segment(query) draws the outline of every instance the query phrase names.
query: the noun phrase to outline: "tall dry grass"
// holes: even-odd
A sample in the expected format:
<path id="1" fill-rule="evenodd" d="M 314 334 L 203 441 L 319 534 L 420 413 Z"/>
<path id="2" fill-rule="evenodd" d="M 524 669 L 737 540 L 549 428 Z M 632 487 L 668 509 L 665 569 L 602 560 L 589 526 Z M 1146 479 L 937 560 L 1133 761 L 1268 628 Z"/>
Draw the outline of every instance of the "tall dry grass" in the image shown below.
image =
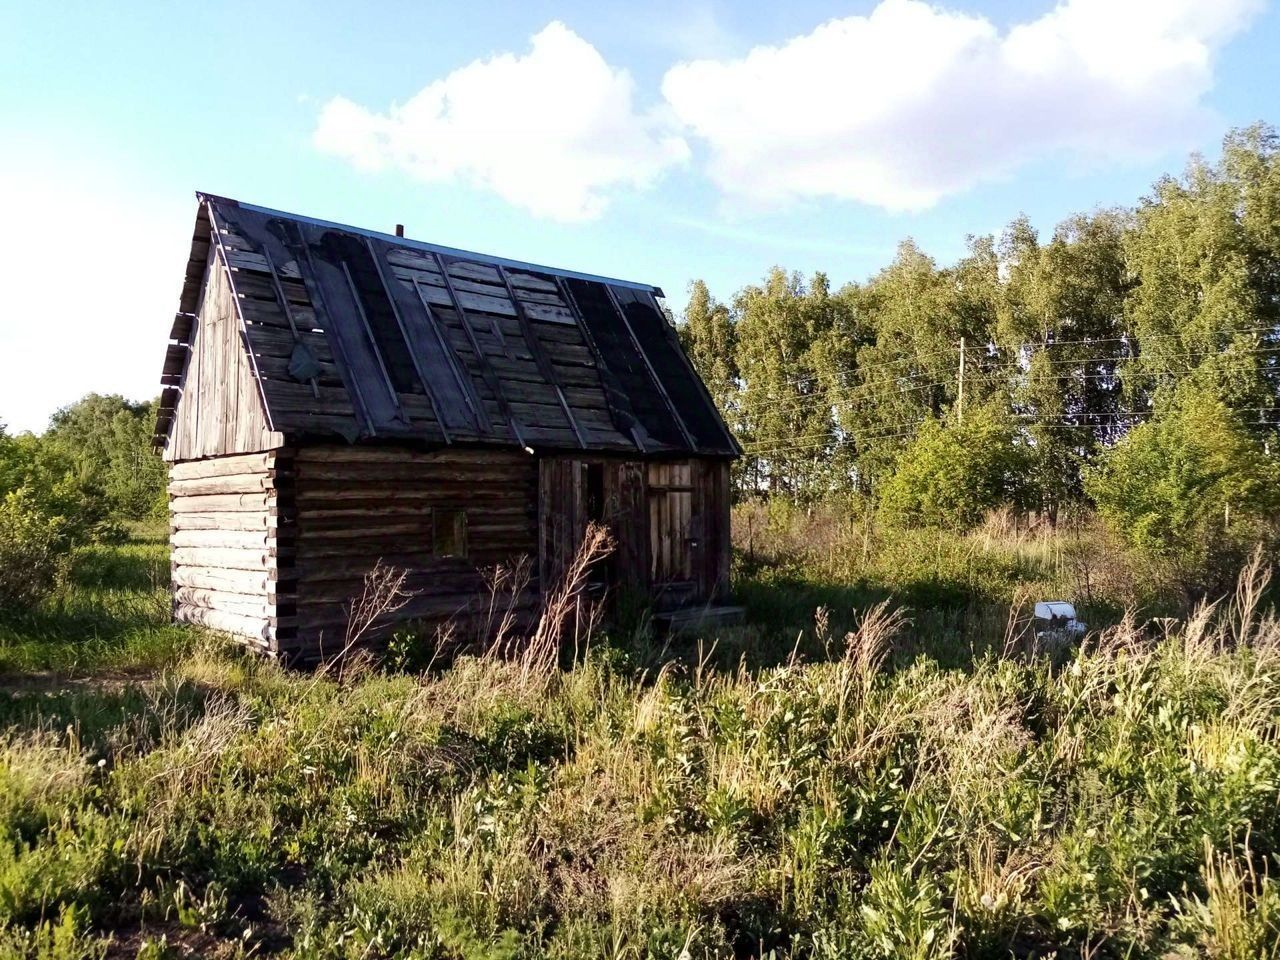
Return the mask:
<path id="1" fill-rule="evenodd" d="M 1248 566 L 1234 595 L 1167 621 L 1125 616 L 1054 659 L 1022 647 L 1000 657 L 1008 611 L 992 624 L 992 644 L 960 667 L 928 654 L 930 620 L 891 601 L 819 612 L 809 627 L 828 656 L 717 670 L 707 658 L 652 665 L 594 633 L 574 643 L 574 629 L 592 629 L 587 572 L 608 541 L 591 539 L 538 629 L 423 675 L 364 670 L 309 678 L 211 646 L 195 649 L 145 688 L 10 699 L 0 766 L 0 903 L 9 952 L 129 950 L 154 940 L 202 954 L 315 957 L 949 957 L 953 956 L 1268 957 L 1280 937 L 1280 893 L 1272 877 L 1280 844 L 1280 622 L 1267 599 L 1266 558 Z"/>

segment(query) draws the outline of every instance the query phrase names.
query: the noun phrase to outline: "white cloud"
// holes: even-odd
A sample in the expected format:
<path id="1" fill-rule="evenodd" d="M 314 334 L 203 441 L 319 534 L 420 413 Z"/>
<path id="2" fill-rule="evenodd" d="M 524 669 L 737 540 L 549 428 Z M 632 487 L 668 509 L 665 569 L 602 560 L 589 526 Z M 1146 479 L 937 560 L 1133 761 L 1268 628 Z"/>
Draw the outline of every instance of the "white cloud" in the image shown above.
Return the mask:
<path id="1" fill-rule="evenodd" d="M 1047 14 L 1002 33 L 987 19 L 909 0 L 884 0 L 868 15 L 834 20 L 782 45 L 757 47 L 740 59 L 685 62 L 666 72 L 662 91 L 678 119 L 707 145 L 709 175 L 725 193 L 749 205 L 769 205 L 797 198 L 841 197 L 900 211 L 923 209 L 982 181 L 1005 176 L 1029 160 L 1048 157 L 1114 161 L 1145 157 L 1189 143 L 1208 119 L 1201 100 L 1212 84 L 1214 54 L 1258 12 L 1263 0 L 1067 0 Z"/>
<path id="2" fill-rule="evenodd" d="M 492 190 L 511 203 L 541 216 L 566 220 L 591 219 L 603 213 L 609 192 L 620 187 L 646 187 L 668 168 L 687 159 L 688 145 L 654 113 L 638 113 L 633 103 L 633 80 L 627 71 L 611 67 L 594 47 L 562 24 L 554 21 L 533 37 L 528 55 L 504 54 L 471 63 L 426 86 L 405 103 L 379 113 L 339 96 L 324 105 L 313 140 L 320 149 L 341 156 L 363 169 L 398 168 L 425 182 L 464 181 Z"/>

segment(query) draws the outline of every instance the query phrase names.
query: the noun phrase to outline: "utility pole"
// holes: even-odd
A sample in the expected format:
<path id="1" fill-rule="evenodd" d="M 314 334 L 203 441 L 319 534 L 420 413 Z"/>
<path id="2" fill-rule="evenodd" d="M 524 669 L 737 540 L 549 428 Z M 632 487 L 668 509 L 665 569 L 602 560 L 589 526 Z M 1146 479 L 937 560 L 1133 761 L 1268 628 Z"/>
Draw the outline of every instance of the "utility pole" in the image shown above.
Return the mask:
<path id="1" fill-rule="evenodd" d="M 958 389 L 958 402 L 957 404 L 959 425 L 963 425 L 964 409 L 964 397 L 965 359 L 965 337 L 961 335 L 959 343 L 959 366 Z"/>

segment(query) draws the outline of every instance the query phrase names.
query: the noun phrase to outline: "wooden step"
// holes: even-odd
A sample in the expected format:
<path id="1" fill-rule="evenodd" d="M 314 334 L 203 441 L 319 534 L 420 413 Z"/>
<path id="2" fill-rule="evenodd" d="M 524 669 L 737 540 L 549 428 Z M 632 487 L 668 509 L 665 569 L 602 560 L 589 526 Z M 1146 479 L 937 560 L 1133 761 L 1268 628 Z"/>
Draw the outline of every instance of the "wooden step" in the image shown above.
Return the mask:
<path id="1" fill-rule="evenodd" d="M 688 607 L 661 613 L 655 616 L 655 622 L 659 629 L 673 635 L 694 634 L 721 627 L 735 626 L 743 623 L 745 615 L 745 607 L 730 605 L 709 606 Z"/>

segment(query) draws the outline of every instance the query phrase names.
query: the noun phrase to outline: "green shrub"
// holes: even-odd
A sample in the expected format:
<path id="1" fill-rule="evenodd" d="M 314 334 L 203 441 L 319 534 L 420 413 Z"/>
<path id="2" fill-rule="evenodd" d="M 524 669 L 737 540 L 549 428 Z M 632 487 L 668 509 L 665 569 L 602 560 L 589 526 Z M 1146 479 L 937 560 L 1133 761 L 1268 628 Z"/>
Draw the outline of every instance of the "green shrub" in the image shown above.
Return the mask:
<path id="1" fill-rule="evenodd" d="M 25 487 L 7 494 L 0 503 L 0 610 L 20 610 L 32 607 L 55 588 L 66 571 L 69 548 L 66 520 L 42 511 L 30 491 Z"/>
<path id="2" fill-rule="evenodd" d="M 1198 571 L 1229 568 L 1251 544 L 1274 534 L 1275 512 L 1280 506 L 1280 467 L 1219 400 L 1201 394 L 1187 393 L 1176 398 L 1168 411 L 1135 429 L 1103 457 L 1100 466 L 1086 476 L 1086 488 L 1106 523 L 1117 535 L 1148 554 L 1177 563 L 1193 576 Z"/>
<path id="3" fill-rule="evenodd" d="M 976 525 L 990 509 L 1021 499 L 1030 465 L 1026 448 L 1015 443 L 1013 430 L 997 411 L 978 410 L 962 424 L 945 425 L 934 419 L 926 420 L 916 437 L 903 451 L 890 478 L 883 485 L 880 492 L 881 512 L 889 521 L 908 526 L 935 526 L 966 530 Z"/>

